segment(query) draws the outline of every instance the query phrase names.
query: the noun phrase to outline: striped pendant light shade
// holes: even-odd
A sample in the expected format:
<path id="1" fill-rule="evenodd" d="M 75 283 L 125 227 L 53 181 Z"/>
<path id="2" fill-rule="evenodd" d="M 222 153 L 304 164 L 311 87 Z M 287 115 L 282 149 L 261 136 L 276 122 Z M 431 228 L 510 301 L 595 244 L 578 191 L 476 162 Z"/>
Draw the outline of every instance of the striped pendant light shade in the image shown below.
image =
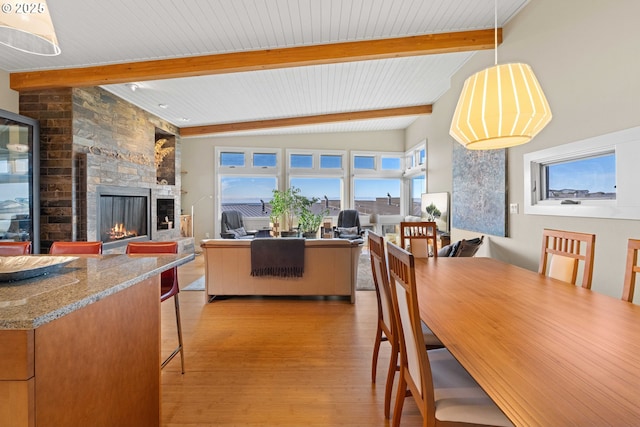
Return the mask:
<path id="1" fill-rule="evenodd" d="M 466 80 L 455 111 L 450 130 L 450 135 L 467 148 L 478 150 L 504 148 L 527 143 L 548 124 L 552 117 L 550 108 L 540 85 L 529 65 L 520 63 L 511 63 L 491 67 L 474 74 Z"/>

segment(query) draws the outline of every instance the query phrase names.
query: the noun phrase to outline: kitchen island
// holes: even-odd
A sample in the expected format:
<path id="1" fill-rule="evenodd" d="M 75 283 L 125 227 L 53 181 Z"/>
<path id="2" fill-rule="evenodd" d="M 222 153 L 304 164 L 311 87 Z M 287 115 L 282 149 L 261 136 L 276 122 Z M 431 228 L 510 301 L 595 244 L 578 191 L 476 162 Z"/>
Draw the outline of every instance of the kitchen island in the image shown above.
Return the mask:
<path id="1" fill-rule="evenodd" d="M 160 294 L 159 273 L 192 260 L 193 254 L 155 256 L 145 255 L 117 255 L 83 256 L 46 275 L 13 282 L 0 282 L 0 397 L 0 426 L 160 426 Z"/>

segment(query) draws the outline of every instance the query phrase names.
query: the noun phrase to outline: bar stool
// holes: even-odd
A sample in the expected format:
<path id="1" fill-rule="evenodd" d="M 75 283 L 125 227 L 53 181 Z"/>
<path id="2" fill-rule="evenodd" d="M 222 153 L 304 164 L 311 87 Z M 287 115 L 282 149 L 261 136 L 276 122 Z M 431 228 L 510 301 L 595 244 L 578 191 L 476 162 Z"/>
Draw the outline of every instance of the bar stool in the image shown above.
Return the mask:
<path id="1" fill-rule="evenodd" d="M 0 256 L 23 255 L 29 255 L 31 252 L 31 242 L 29 241 L 24 242 L 12 241 L 2 241 L 0 244 Z"/>
<path id="2" fill-rule="evenodd" d="M 52 243 L 49 252 L 51 254 L 69 254 L 73 255 L 84 254 L 102 254 L 102 242 L 87 242 L 83 241 L 65 242 L 57 241 Z"/>
<path id="3" fill-rule="evenodd" d="M 179 346 L 161 363 L 161 369 L 174 358 L 179 352 L 181 360 L 181 371 L 184 375 L 184 364 L 183 343 L 180 314 L 179 301 L 178 295 L 179 291 L 177 267 L 174 267 L 161 273 L 161 303 L 171 297 L 174 297 Z M 126 254 L 165 254 L 169 253 L 176 254 L 178 250 L 178 246 L 177 242 L 132 242 L 127 245 Z"/>

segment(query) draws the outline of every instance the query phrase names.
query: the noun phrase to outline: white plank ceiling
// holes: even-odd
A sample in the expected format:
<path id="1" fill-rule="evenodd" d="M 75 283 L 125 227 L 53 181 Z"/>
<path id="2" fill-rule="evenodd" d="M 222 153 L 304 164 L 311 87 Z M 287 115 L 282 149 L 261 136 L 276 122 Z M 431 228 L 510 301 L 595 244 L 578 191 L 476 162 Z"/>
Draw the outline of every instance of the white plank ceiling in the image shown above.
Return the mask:
<path id="1" fill-rule="evenodd" d="M 78 67 L 149 60 L 387 38 L 436 33 L 494 28 L 494 0 L 127 0 L 49 0 L 48 3 L 62 52 L 59 56 L 50 57 L 31 55 L 0 45 L 0 69 L 11 72 Z M 449 88 L 450 77 L 473 53 L 469 52 L 256 71 L 187 78 L 137 82 L 139 88 L 134 92 L 125 84 L 103 86 L 107 90 L 180 127 L 239 122 L 432 104 Z M 414 116 L 264 130 L 249 133 L 299 133 L 403 129 L 413 123 Z M 529 0 L 498 0 L 498 26 L 503 26 L 527 4 Z"/>

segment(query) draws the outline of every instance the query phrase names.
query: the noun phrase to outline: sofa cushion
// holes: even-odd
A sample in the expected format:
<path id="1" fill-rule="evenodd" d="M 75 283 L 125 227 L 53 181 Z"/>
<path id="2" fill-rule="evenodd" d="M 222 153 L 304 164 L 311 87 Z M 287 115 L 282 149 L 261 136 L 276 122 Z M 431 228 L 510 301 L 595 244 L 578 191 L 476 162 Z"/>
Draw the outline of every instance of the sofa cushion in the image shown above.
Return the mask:
<path id="1" fill-rule="evenodd" d="M 231 229 L 227 231 L 235 236 L 235 238 L 241 238 L 248 235 L 244 227 L 240 227 L 236 229 Z"/>
<path id="2" fill-rule="evenodd" d="M 355 227 L 337 227 L 336 230 L 339 238 L 348 239 L 356 239 L 360 237 L 358 233 L 358 227 L 354 226 Z"/>
<path id="3" fill-rule="evenodd" d="M 438 257 L 449 257 L 453 249 L 453 245 L 447 245 L 438 250 Z"/>

